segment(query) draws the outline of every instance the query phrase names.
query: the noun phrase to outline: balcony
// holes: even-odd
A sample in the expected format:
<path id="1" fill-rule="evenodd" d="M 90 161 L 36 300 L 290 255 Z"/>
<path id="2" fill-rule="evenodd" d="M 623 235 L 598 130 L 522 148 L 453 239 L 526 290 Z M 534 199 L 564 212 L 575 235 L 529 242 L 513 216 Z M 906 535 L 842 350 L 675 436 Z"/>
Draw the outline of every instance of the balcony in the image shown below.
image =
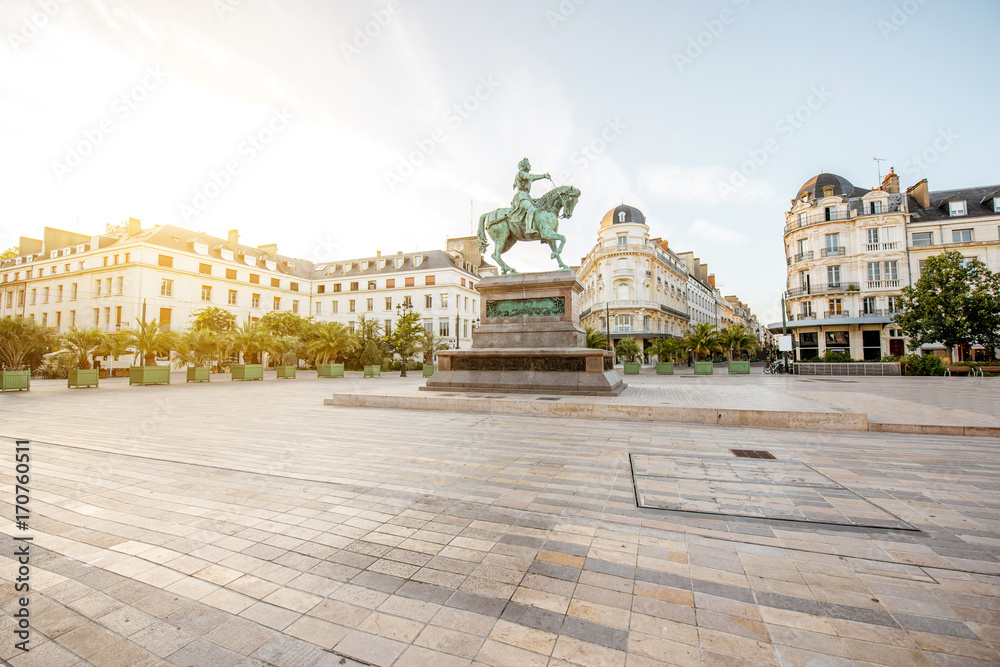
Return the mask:
<path id="1" fill-rule="evenodd" d="M 821 249 L 821 257 L 829 257 L 844 256 L 846 253 L 846 249 L 843 245 L 838 247 L 829 247 Z"/>
<path id="2" fill-rule="evenodd" d="M 893 279 L 889 280 L 884 280 L 866 281 L 866 290 L 872 290 L 899 289 L 900 283 L 899 279 Z"/>
<path id="3" fill-rule="evenodd" d="M 843 310 L 839 312 L 832 312 L 828 311 L 824 312 L 824 319 L 831 319 L 846 318 L 850 317 L 849 310 Z"/>
<path id="4" fill-rule="evenodd" d="M 812 260 L 814 255 L 813 251 L 806 251 L 808 252 L 800 253 L 794 255 L 792 263 L 797 263 L 806 260 Z"/>
<path id="5" fill-rule="evenodd" d="M 785 226 L 784 233 L 786 234 L 793 230 L 812 225 L 828 222 L 846 221 L 851 219 L 850 215 L 848 211 L 838 212 L 832 212 L 828 214 L 825 210 L 815 214 L 811 215 L 795 221 Z"/>
<path id="6" fill-rule="evenodd" d="M 867 243 L 864 247 L 866 252 L 876 252 L 897 250 L 899 247 L 899 242 L 887 242 L 883 243 Z"/>
<path id="7" fill-rule="evenodd" d="M 890 312 L 890 311 L 882 309 L 871 309 L 860 313 L 860 317 L 865 318 L 881 317 L 885 317 L 894 314 L 895 311 Z"/>

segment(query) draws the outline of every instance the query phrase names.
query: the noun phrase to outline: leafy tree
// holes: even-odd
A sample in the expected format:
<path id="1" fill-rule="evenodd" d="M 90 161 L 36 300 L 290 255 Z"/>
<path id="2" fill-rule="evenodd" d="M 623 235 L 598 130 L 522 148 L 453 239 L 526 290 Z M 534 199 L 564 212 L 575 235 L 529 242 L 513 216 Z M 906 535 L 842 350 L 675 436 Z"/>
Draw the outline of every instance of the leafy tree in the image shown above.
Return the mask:
<path id="1" fill-rule="evenodd" d="M 312 333 L 315 325 L 311 318 L 306 318 L 290 311 L 268 311 L 260 320 L 260 325 L 264 332 L 272 336 L 293 336 L 300 339 L 308 339 Z"/>
<path id="2" fill-rule="evenodd" d="M 902 288 L 901 310 L 894 318 L 904 334 L 908 336 L 913 349 L 927 343 L 939 342 L 945 345 L 951 360 L 954 346 L 980 344 L 990 350 L 1000 346 L 1000 274 L 992 273 L 978 258 L 966 259 L 956 250 L 926 258 L 920 277 L 913 286 Z"/>
<path id="3" fill-rule="evenodd" d="M 365 366 L 381 364 L 382 356 L 381 352 L 376 344 L 374 340 L 369 340 L 366 345 L 361 355 L 361 363 Z"/>
<path id="4" fill-rule="evenodd" d="M 369 318 L 361 314 L 355 330 L 355 335 L 361 349 L 365 349 L 369 342 L 379 343 L 383 333 L 383 327 L 377 319 Z"/>
<path id="5" fill-rule="evenodd" d="M 19 256 L 19 249 L 17 246 L 13 246 L 8 248 L 0 253 L 0 260 L 3 260 L 15 258 Z"/>
<path id="6" fill-rule="evenodd" d="M 32 319 L 18 316 L 6 316 L 0 320 L 0 368 L 7 370 L 25 370 L 41 365 L 43 356 L 50 351 L 54 338 L 54 332 L 51 328 L 41 326 Z"/>
<path id="7" fill-rule="evenodd" d="M 311 339 L 307 341 L 306 346 L 309 355 L 313 357 L 317 366 L 335 362 L 339 353 L 350 351 L 356 343 L 345 326 L 335 322 L 318 323 L 314 329 Z"/>
<path id="8" fill-rule="evenodd" d="M 393 330 L 387 334 L 387 341 L 392 351 L 401 357 L 401 377 L 406 377 L 406 361 L 420 350 L 419 342 L 425 332 L 421 322 L 421 314 L 414 312 L 409 312 L 398 319 Z"/>
<path id="9" fill-rule="evenodd" d="M 63 363 L 67 366 L 75 367 L 76 369 L 85 370 L 92 368 L 93 356 L 106 346 L 108 336 L 98 328 L 86 328 L 80 329 L 74 326 L 58 337 L 58 341 L 62 348 Z"/>
<path id="10" fill-rule="evenodd" d="M 139 321 L 137 328 L 122 332 L 131 347 L 135 347 L 136 353 L 143 357 L 144 365 L 150 366 L 155 364 L 155 357 L 169 355 L 173 350 L 177 349 L 179 340 L 175 333 L 163 328 L 165 325 L 160 324 L 154 319 L 150 321 Z"/>
<path id="11" fill-rule="evenodd" d="M 181 339 L 176 350 L 176 361 L 181 365 L 188 365 L 201 368 L 209 366 L 210 362 L 218 357 L 221 350 L 220 339 L 215 331 L 206 328 L 193 328 L 188 330 Z"/>
<path id="12" fill-rule="evenodd" d="M 248 322 L 233 330 L 227 339 L 227 347 L 229 351 L 234 351 L 242 355 L 242 364 L 251 364 L 256 362 L 256 357 L 266 346 L 268 336 L 259 322 Z"/>
<path id="13" fill-rule="evenodd" d="M 420 332 L 420 337 L 417 343 L 420 351 L 423 355 L 423 363 L 432 365 L 433 361 L 434 353 L 440 350 L 444 350 L 449 348 L 449 341 L 437 335 L 432 330 L 424 329 Z"/>
<path id="14" fill-rule="evenodd" d="M 592 327 L 586 327 L 586 347 L 592 349 L 609 349 L 607 337 L 600 331 Z"/>
<path id="15" fill-rule="evenodd" d="M 641 351 L 636 340 L 633 338 L 624 338 L 619 341 L 617 347 L 617 356 L 627 362 L 633 362 L 639 359 L 641 355 Z"/>
<path id="16" fill-rule="evenodd" d="M 711 357 L 713 352 L 720 350 L 717 327 L 713 324 L 709 323 L 697 323 L 690 327 L 688 335 L 685 338 L 685 343 L 688 349 L 695 354 L 695 360 L 700 360 L 705 357 Z"/>
<path id="17" fill-rule="evenodd" d="M 215 306 L 211 306 L 199 310 L 194 313 L 194 318 L 189 327 L 189 331 L 193 331 L 201 329 L 206 329 L 216 334 L 224 334 L 234 330 L 236 327 L 236 318 L 233 313 L 225 309 Z"/>

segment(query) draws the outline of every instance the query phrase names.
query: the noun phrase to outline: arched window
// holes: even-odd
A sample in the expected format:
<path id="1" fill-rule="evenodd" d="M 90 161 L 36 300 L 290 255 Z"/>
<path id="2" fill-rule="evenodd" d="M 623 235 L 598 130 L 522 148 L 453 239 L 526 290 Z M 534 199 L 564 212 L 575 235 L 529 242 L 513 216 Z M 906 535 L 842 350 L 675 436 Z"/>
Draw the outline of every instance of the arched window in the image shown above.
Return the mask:
<path id="1" fill-rule="evenodd" d="M 630 287 L 628 283 L 623 282 L 616 285 L 616 298 L 619 300 L 630 300 Z"/>
<path id="2" fill-rule="evenodd" d="M 626 214 L 624 211 L 620 211 L 618 215 L 620 223 L 624 223 L 626 218 Z"/>

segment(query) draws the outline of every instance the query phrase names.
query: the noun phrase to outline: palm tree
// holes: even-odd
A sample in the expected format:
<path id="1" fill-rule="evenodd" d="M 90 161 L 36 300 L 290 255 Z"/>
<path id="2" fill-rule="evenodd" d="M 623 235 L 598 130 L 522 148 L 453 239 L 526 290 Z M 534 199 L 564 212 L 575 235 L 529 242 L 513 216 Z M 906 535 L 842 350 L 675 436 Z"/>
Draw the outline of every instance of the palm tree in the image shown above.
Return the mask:
<path id="1" fill-rule="evenodd" d="M 347 352 L 353 349 L 355 342 L 347 328 L 342 324 L 334 322 L 318 323 L 312 333 L 312 338 L 306 342 L 306 350 L 314 359 L 317 367 L 335 362 L 339 352 Z"/>
<path id="2" fill-rule="evenodd" d="M 302 346 L 301 342 L 297 337 L 289 335 L 282 336 L 268 336 L 263 345 L 263 350 L 273 357 L 275 367 L 279 366 L 292 365 L 297 358 Z"/>
<path id="3" fill-rule="evenodd" d="M 54 337 L 54 331 L 50 328 L 41 326 L 32 319 L 18 316 L 6 316 L 0 320 L 0 370 L 28 370 L 24 367 L 40 364 L 43 356 L 50 351 Z"/>
<path id="4" fill-rule="evenodd" d="M 592 349 L 608 349 L 608 340 L 604 333 L 592 327 L 586 327 L 586 347 Z"/>
<path id="5" fill-rule="evenodd" d="M 62 345 L 65 364 L 80 370 L 91 369 L 94 355 L 107 346 L 109 336 L 97 328 L 86 328 L 80 329 L 74 326 L 65 333 L 60 335 L 57 341 Z"/>
<path id="6" fill-rule="evenodd" d="M 669 337 L 657 338 L 650 349 L 657 355 L 661 363 L 668 362 L 673 362 L 682 352 L 684 347 L 681 339 Z"/>
<path id="7" fill-rule="evenodd" d="M 178 347 L 178 336 L 164 327 L 168 325 L 158 324 L 155 319 L 148 322 L 140 321 L 136 329 L 128 330 L 122 332 L 130 347 L 134 347 L 137 354 L 142 355 L 144 365 L 149 366 L 155 365 L 156 356 L 168 355 Z"/>
<path id="8" fill-rule="evenodd" d="M 268 337 L 258 323 L 248 321 L 232 331 L 227 340 L 227 349 L 242 354 L 241 362 L 245 364 L 252 363 L 252 359 L 263 350 L 266 345 Z"/>
<path id="9" fill-rule="evenodd" d="M 742 353 L 744 350 L 749 352 L 755 350 L 760 346 L 760 342 L 754 334 L 744 325 L 731 326 L 722 332 L 724 343 L 736 356 L 742 358 Z"/>
<path id="10" fill-rule="evenodd" d="M 423 355 L 423 364 L 432 364 L 434 353 L 440 350 L 448 349 L 448 341 L 435 334 L 432 330 L 425 329 L 422 335 L 418 338 L 417 343 L 419 350 Z"/>
<path id="11" fill-rule="evenodd" d="M 213 359 L 217 358 L 220 348 L 220 342 L 217 334 L 205 326 L 187 330 L 176 349 L 176 360 L 179 366 L 188 365 L 199 368 L 207 367 Z"/>
<path id="12" fill-rule="evenodd" d="M 719 350 L 718 333 L 716 326 L 710 323 L 698 323 L 690 327 L 689 332 L 685 340 L 687 347 L 694 353 L 696 362 L 706 356 L 710 358 L 712 353 Z"/>
<path id="13" fill-rule="evenodd" d="M 641 355 L 641 351 L 636 340 L 633 338 L 625 338 L 620 340 L 617 346 L 617 354 L 623 361 L 630 362 L 636 361 Z"/>
<path id="14" fill-rule="evenodd" d="M 109 358 L 109 373 L 108 378 L 113 377 L 113 365 L 116 358 L 128 352 L 130 348 L 130 342 L 127 336 L 122 333 L 112 333 L 107 335 L 104 343 L 97 352 L 97 356 L 103 356 Z"/>

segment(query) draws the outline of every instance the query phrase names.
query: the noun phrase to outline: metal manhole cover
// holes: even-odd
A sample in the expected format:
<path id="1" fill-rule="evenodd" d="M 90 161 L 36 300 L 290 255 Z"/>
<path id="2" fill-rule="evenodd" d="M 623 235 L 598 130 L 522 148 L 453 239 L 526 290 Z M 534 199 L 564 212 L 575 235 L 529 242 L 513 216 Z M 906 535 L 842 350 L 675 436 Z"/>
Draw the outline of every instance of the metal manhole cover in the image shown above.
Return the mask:
<path id="1" fill-rule="evenodd" d="M 737 449 L 730 449 L 729 451 L 734 455 L 741 458 L 762 459 L 777 459 L 774 455 L 767 451 L 763 450 Z"/>
<path id="2" fill-rule="evenodd" d="M 539 397 L 535 400 L 544 401 L 556 401 L 560 400 L 561 397 Z"/>

